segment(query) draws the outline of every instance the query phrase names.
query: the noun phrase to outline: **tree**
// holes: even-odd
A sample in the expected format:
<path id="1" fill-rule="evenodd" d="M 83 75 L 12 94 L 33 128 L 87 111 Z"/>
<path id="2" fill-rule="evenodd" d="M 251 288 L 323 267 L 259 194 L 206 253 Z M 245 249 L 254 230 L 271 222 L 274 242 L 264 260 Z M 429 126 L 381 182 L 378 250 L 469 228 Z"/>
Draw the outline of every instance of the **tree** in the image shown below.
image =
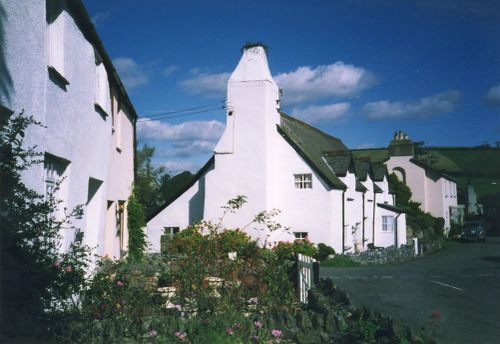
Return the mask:
<path id="1" fill-rule="evenodd" d="M 161 185 L 159 190 L 163 201 L 167 201 L 171 199 L 176 195 L 189 184 L 192 180 L 194 176 L 191 172 L 185 171 L 180 173 L 173 177 L 168 176 L 168 178 L 163 178 Z"/>
<path id="2" fill-rule="evenodd" d="M 143 207 L 145 215 L 148 216 L 158 208 L 163 202 L 161 195 L 159 191 L 162 180 L 170 178 L 166 172 L 165 168 L 161 167 L 154 167 L 152 161 L 153 156 L 156 148 L 145 144 L 141 149 L 137 149 L 136 162 L 136 168 L 137 174 L 135 183 L 136 197 Z"/>
<path id="3" fill-rule="evenodd" d="M 420 207 L 421 204 L 410 200 L 412 195 L 410 188 L 398 179 L 394 173 L 391 173 L 388 178 L 389 188 L 396 198 L 396 205 L 406 211 L 407 217 L 407 224 L 413 231 L 414 235 L 421 237 L 425 240 L 432 240 L 437 236 L 442 236 L 442 231 L 440 225 L 442 221 L 435 218 L 428 213 L 422 211 Z"/>
<path id="4" fill-rule="evenodd" d="M 26 130 L 30 125 L 42 125 L 31 117 L 25 116 L 21 114 L 1 118 L 0 127 L 0 241 L 1 267 L 0 282 L 2 315 L 1 324 L 1 334 L 3 339 L 24 338 L 44 334 L 47 328 L 45 320 L 56 313 L 76 312 L 78 307 L 76 296 L 82 289 L 85 283 L 85 274 L 88 266 L 90 249 L 82 244 L 83 234 L 71 224 L 71 220 L 82 216 L 82 207 L 77 207 L 68 213 L 61 219 L 55 217 L 54 212 L 60 202 L 52 194 L 42 195 L 26 186 L 20 178 L 23 172 L 41 162 L 41 154 L 36 151 L 36 147 L 24 147 L 23 143 Z M 62 239 L 61 233 L 66 230 L 74 230 L 75 240 L 66 252 L 61 252 Z"/>

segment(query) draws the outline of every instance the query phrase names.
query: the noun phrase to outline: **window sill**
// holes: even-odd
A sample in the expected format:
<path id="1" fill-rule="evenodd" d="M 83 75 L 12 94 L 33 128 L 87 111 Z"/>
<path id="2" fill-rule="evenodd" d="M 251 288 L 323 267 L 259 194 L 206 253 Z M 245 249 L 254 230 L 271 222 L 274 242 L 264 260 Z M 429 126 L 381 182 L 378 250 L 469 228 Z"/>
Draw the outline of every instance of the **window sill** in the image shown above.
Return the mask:
<path id="1" fill-rule="evenodd" d="M 97 103 L 94 103 L 95 110 L 102 116 L 104 117 L 108 117 L 109 116 L 107 112 Z"/>
<path id="2" fill-rule="evenodd" d="M 63 85 L 66 86 L 70 85 L 69 81 L 55 68 L 52 66 L 48 66 L 49 77 L 50 76 L 58 81 L 56 82 L 58 82 Z"/>

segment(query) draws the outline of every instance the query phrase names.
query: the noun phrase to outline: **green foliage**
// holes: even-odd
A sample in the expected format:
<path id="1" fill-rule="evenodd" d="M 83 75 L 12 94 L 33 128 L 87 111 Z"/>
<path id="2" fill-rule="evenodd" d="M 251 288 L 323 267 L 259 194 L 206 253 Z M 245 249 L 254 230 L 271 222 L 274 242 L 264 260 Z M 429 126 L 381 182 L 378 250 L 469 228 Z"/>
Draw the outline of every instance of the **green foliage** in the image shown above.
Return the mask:
<path id="1" fill-rule="evenodd" d="M 388 178 L 388 180 L 391 192 L 396 195 L 396 206 L 401 207 L 405 207 L 410 203 L 410 199 L 412 195 L 410 188 L 402 182 L 401 183 L 394 173 L 391 173 Z"/>
<path id="2" fill-rule="evenodd" d="M 135 188 L 136 196 L 143 208 L 145 215 L 148 216 L 160 206 L 164 201 L 159 191 L 161 186 L 162 181 L 166 181 L 170 178 L 163 167 L 157 168 L 153 166 L 152 160 L 155 150 L 155 148 L 146 144 L 140 149 L 138 148 L 136 152 L 136 173 Z"/>
<path id="3" fill-rule="evenodd" d="M 143 210 L 141 205 L 136 197 L 134 189 L 128 200 L 127 213 L 128 211 L 128 232 L 129 236 L 128 243 L 128 255 L 127 257 L 130 262 L 139 262 L 142 258 L 147 245 L 143 228 L 145 227 L 145 223 Z"/>
<path id="4" fill-rule="evenodd" d="M 0 130 L 0 182 L 1 266 L 1 297 L 2 313 L 9 316 L 3 318 L 1 329 L 3 338 L 14 338 L 18 336 L 42 336 L 46 334 L 48 326 L 48 319 L 55 319 L 55 314 L 70 314 L 78 311 L 78 301 L 76 297 L 85 284 L 85 271 L 89 262 L 89 248 L 82 244 L 83 234 L 71 223 L 82 216 L 82 208 L 78 207 L 69 212 L 64 209 L 64 215 L 56 217 L 55 210 L 62 205 L 53 194 L 44 196 L 29 188 L 23 183 L 21 177 L 22 173 L 41 162 L 42 155 L 36 151 L 36 147 L 24 147 L 24 137 L 28 127 L 42 125 L 32 118 L 21 113 L 7 118 L 2 118 L 2 126 Z M 74 239 L 66 252 L 61 253 L 62 239 L 62 232 L 75 233 Z M 51 329 L 58 325 L 51 323 Z"/>
<path id="5" fill-rule="evenodd" d="M 333 257 L 334 258 L 329 258 L 321 262 L 321 266 L 326 267 L 356 267 L 361 266 L 361 263 L 354 261 L 350 256 L 341 254 Z"/>
<path id="6" fill-rule="evenodd" d="M 442 228 L 444 227 L 444 220 L 437 219 L 428 213 L 424 212 L 420 209 L 420 203 L 411 201 L 411 191 L 403 182 L 399 181 L 396 175 L 393 172 L 388 178 L 390 190 L 396 195 L 396 205 L 406 211 L 407 217 L 407 225 L 412 228 L 414 234 L 421 238 L 425 242 L 431 242 L 442 239 L 444 233 Z"/>
<path id="7" fill-rule="evenodd" d="M 315 257 L 317 260 L 322 261 L 323 261 L 329 257 L 327 256 L 333 255 L 335 254 L 335 250 L 331 247 L 322 243 L 319 243 L 318 246 L 318 251 Z"/>
<path id="8" fill-rule="evenodd" d="M 193 180 L 194 176 L 191 172 L 185 171 L 171 177 L 166 173 L 161 180 L 160 185 L 159 192 L 161 196 L 162 200 L 167 201 L 171 200 L 183 189 Z"/>
<path id="9" fill-rule="evenodd" d="M 279 258 L 282 259 L 294 260 L 297 254 L 301 254 L 306 255 L 312 257 L 316 256 L 318 250 L 309 240 L 305 239 L 301 240 L 296 240 L 292 243 L 293 242 L 284 242 L 280 241 L 272 248 Z"/>

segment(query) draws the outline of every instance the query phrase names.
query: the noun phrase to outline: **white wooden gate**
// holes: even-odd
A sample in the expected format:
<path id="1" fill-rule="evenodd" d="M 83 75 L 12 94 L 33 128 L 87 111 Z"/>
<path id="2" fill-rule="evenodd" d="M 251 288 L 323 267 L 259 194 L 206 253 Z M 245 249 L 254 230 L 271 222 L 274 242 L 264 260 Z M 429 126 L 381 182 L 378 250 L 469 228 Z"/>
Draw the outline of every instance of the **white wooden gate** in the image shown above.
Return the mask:
<path id="1" fill-rule="evenodd" d="M 298 275 L 297 273 L 298 281 L 298 290 L 300 302 L 304 303 L 308 303 L 308 292 L 311 288 L 313 283 L 313 265 L 316 261 L 314 258 L 300 254 L 298 254 L 297 259 L 297 263 Z"/>

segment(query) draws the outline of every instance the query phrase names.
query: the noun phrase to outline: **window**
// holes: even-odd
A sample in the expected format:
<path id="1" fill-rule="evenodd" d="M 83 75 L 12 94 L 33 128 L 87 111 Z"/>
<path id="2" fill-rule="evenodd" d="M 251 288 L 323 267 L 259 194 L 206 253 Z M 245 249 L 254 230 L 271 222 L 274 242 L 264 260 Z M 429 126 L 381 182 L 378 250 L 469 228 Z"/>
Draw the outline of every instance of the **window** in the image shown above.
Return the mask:
<path id="1" fill-rule="evenodd" d="M 67 85 L 69 83 L 66 79 L 65 71 L 64 50 L 64 40 L 65 24 L 63 10 L 63 5 L 61 0 L 56 0 L 52 1 L 47 1 L 46 4 L 47 37 L 46 41 L 47 47 L 47 65 L 51 73 L 55 74 L 60 81 Z"/>
<path id="2" fill-rule="evenodd" d="M 94 101 L 96 110 L 103 116 L 107 116 L 109 112 L 111 98 L 110 94 L 109 83 L 106 69 L 99 53 L 94 49 L 95 53 L 96 77 L 95 90 Z"/>
<path id="3" fill-rule="evenodd" d="M 311 189 L 312 187 L 312 174 L 294 174 L 295 186 L 295 188 L 300 189 L 307 189 L 305 188 Z"/>
<path id="4" fill-rule="evenodd" d="M 46 154 L 44 158 L 44 195 L 46 199 L 51 196 L 58 202 L 55 214 L 56 218 L 64 218 L 64 209 L 66 206 L 66 186 L 64 182 L 64 176 L 68 163 L 67 161 L 48 154 Z"/>
<path id="5" fill-rule="evenodd" d="M 117 236 L 119 236 L 120 248 L 123 249 L 126 247 L 125 236 L 125 201 L 117 201 L 116 218 Z"/>
<path id="6" fill-rule="evenodd" d="M 385 232 L 392 232 L 394 231 L 395 223 L 394 216 L 382 216 L 382 231 Z"/>
<path id="7" fill-rule="evenodd" d="M 178 233 L 180 231 L 180 227 L 164 227 L 164 234 L 170 234 L 172 235 Z"/>
<path id="8" fill-rule="evenodd" d="M 308 239 L 308 232 L 294 232 L 294 235 L 297 240 L 303 240 Z"/>
<path id="9" fill-rule="evenodd" d="M 51 194 L 53 194 L 55 198 L 58 198 L 58 190 L 60 189 L 60 185 L 63 179 L 63 176 L 67 163 L 65 163 L 61 160 L 57 158 L 50 155 L 45 155 L 44 162 L 44 171 L 45 193 L 45 197 Z"/>

